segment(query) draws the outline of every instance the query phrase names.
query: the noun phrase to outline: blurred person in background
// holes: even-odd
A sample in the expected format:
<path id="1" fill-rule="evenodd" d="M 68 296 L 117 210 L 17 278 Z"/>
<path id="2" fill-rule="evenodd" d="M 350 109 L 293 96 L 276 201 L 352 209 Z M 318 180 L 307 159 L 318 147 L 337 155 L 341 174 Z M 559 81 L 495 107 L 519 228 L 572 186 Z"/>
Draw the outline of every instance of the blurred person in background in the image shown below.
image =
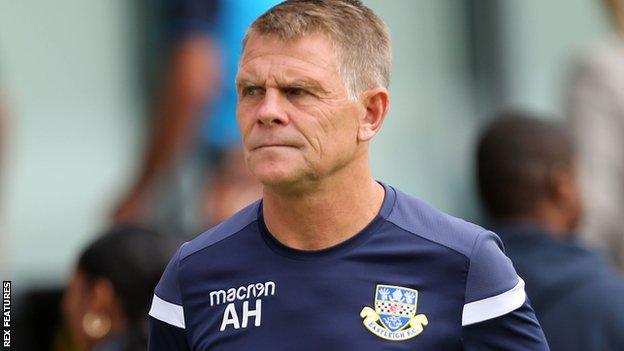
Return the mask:
<path id="1" fill-rule="evenodd" d="M 602 255 L 583 248 L 576 243 L 574 233 L 582 213 L 582 204 L 576 166 L 576 157 L 571 136 L 564 130 L 555 125 L 541 121 L 530 115 L 518 112 L 504 113 L 486 128 L 479 141 L 477 151 L 477 175 L 479 191 L 484 205 L 492 220 L 493 229 L 501 236 L 508 255 L 512 260 L 519 275 L 525 279 L 527 292 L 550 345 L 552 351 L 599 350 L 621 350 L 624 346 L 624 282 Z"/>
<path id="2" fill-rule="evenodd" d="M 169 259 L 179 243 L 154 231 L 142 228 L 126 226 L 112 229 L 94 241 L 81 253 L 75 270 L 63 298 L 62 309 L 76 350 L 115 351 L 147 350 L 147 316 L 153 290 Z M 57 350 L 67 349 L 68 345 L 59 345 L 57 339 Z"/>
<path id="3" fill-rule="evenodd" d="M 170 55 L 163 86 L 154 111 L 154 125 L 148 138 L 149 142 L 138 175 L 130 188 L 116 206 L 113 216 L 116 223 L 130 223 L 145 222 L 148 217 L 154 217 L 154 204 L 165 203 L 166 211 L 175 212 L 162 215 L 171 222 L 180 221 L 185 223 L 171 225 L 167 222 L 167 227 L 193 231 L 199 226 L 214 224 L 223 218 L 222 212 L 228 215 L 260 197 L 261 188 L 244 166 L 236 118 L 236 91 L 234 82 L 240 55 L 240 44 L 247 28 L 256 17 L 280 1 L 274 0 L 237 1 L 231 0 L 168 0 Z M 172 191 L 165 200 L 158 198 L 158 186 L 180 166 L 182 160 L 195 150 L 199 150 L 200 176 L 204 191 L 196 191 L 202 186 L 190 185 L 188 194 L 179 189 Z M 189 217 L 187 209 L 197 215 Z M 189 207 L 188 202 L 194 202 L 194 206 Z"/>
<path id="4" fill-rule="evenodd" d="M 592 46 L 578 61 L 574 69 L 568 95 L 568 112 L 579 149 L 579 161 L 581 180 L 586 207 L 586 215 L 583 222 L 581 234 L 586 241 L 608 253 L 618 268 L 624 272 L 624 41 L 624 0 L 605 0 L 617 32 L 612 38 Z"/>
<path id="5" fill-rule="evenodd" d="M 239 210 L 258 199 L 258 183 L 255 178 L 251 176 L 245 162 L 243 153 L 238 149 L 233 149 L 225 156 L 219 166 L 213 173 L 208 187 L 204 188 L 202 199 L 203 213 L 207 214 L 205 227 L 210 226 L 223 221 Z"/>

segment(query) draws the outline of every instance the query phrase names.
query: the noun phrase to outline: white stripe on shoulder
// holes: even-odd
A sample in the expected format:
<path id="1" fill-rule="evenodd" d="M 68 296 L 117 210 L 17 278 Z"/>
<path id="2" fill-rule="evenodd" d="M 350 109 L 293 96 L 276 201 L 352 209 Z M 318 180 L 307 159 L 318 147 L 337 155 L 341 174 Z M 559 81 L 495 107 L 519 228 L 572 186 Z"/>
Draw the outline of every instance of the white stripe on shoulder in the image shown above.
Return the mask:
<path id="1" fill-rule="evenodd" d="M 504 315 L 515 310 L 523 305 L 526 299 L 526 294 L 524 289 L 525 283 L 520 277 L 518 283 L 511 289 L 498 295 L 469 303 L 464 305 L 462 319 L 462 326 L 465 326 L 477 323 Z"/>
<path id="2" fill-rule="evenodd" d="M 160 298 L 154 294 L 151 307 L 149 313 L 149 315 L 159 320 L 179 328 L 185 328 L 184 314 L 183 307 L 169 302 L 164 300 Z"/>

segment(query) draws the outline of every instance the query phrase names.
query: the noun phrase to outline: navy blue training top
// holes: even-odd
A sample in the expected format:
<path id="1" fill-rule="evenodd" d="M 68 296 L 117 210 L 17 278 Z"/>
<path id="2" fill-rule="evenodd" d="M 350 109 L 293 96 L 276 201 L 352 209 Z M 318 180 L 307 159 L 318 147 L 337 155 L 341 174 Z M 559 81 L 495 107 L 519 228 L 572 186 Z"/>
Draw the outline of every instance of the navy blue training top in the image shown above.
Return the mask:
<path id="1" fill-rule="evenodd" d="M 549 350 L 544 336 L 524 291 L 524 284 L 503 252 L 501 242 L 496 235 L 475 225 L 439 212 L 421 201 L 384 184 L 385 196 L 380 213 L 364 230 L 340 244 L 320 251 L 301 251 L 284 246 L 269 233 L 263 221 L 261 201 L 254 203 L 224 222 L 181 246 L 164 273 L 156 289 L 150 313 L 149 351 L 196 350 L 325 350 Z"/>

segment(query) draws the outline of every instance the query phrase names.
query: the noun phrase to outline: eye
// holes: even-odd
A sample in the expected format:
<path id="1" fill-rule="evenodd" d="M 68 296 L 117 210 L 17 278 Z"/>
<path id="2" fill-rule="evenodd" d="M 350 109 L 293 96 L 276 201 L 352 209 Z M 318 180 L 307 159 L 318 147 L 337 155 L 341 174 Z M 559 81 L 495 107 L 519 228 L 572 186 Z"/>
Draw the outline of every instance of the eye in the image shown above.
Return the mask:
<path id="1" fill-rule="evenodd" d="M 254 86 L 250 86 L 242 89 L 242 96 L 256 96 L 261 94 L 262 92 L 262 88 L 260 87 Z"/>
<path id="2" fill-rule="evenodd" d="M 284 91 L 287 95 L 292 96 L 302 96 L 308 93 L 307 92 L 307 91 L 301 88 L 298 88 L 294 87 L 292 88 L 286 88 Z"/>

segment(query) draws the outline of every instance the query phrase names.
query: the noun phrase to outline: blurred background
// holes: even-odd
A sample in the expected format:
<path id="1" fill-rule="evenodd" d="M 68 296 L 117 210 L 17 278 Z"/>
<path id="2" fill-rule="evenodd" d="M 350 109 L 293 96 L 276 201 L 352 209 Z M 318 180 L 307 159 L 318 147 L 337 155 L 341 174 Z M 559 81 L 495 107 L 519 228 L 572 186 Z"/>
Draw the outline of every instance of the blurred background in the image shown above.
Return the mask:
<path id="1" fill-rule="evenodd" d="M 13 281 L 14 294 L 35 288 L 62 286 L 69 279 L 81 249 L 115 221 L 124 222 L 119 206 L 141 173 L 157 121 L 159 96 L 166 95 L 167 68 L 171 63 L 170 33 L 167 22 L 171 14 L 164 1 L 133 0 L 64 0 L 52 2 L 0 0 L 0 148 L 1 154 L 0 215 L 0 275 Z M 392 34 L 394 55 L 389 118 L 371 147 L 374 176 L 453 215 L 479 222 L 483 217 L 475 188 L 474 153 L 477 134 L 495 113 L 504 108 L 520 108 L 561 121 L 567 121 L 566 97 L 575 61 L 595 44 L 616 36 L 604 0 L 364 0 L 387 22 Z M 217 219 L 205 220 L 203 210 L 217 212 L 210 204 L 200 203 L 196 197 L 212 197 L 194 186 L 198 171 L 192 161 L 205 155 L 201 146 L 184 146 L 172 157 L 174 166 L 149 187 L 169 193 L 163 196 L 171 205 L 152 210 L 148 217 L 180 239 L 192 237 Z M 240 6 L 251 6 L 253 0 L 238 0 Z M 240 173 L 236 165 L 225 165 L 224 169 Z M 219 173 L 211 178 L 218 184 Z"/>
<path id="2" fill-rule="evenodd" d="M 11 277 L 16 288 L 62 282 L 68 275 L 80 248 L 110 223 L 112 210 L 137 173 L 147 139 L 154 84 L 163 37 L 158 2 L 69 0 L 54 3 L 0 0 L 0 80 L 5 123 L 2 139 L 2 219 L 1 256 L 3 276 Z M 394 61 L 391 88 L 392 99 L 389 119 L 371 149 L 375 176 L 450 213 L 475 220 L 481 215 L 473 186 L 472 159 L 476 133 L 494 111 L 512 105 L 564 118 L 565 86 L 574 58 L 595 41 L 613 34 L 602 0 L 411 0 L 364 1 L 386 21 L 393 36 Z"/>

